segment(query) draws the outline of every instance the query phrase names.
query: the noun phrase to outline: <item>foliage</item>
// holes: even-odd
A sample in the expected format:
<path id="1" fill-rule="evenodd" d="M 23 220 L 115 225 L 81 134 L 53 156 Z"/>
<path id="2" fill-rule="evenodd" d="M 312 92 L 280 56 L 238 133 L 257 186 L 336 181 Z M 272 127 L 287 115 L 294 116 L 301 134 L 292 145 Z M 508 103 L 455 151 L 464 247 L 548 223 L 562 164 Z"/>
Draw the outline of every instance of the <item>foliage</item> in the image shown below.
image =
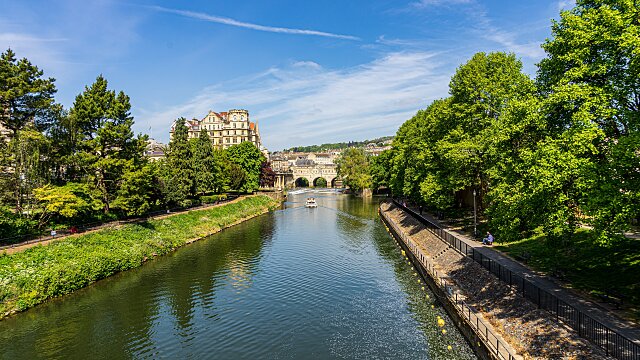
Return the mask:
<path id="1" fill-rule="evenodd" d="M 98 210 L 102 207 L 100 201 L 93 196 L 87 184 L 69 182 L 62 186 L 56 186 L 49 184 L 34 190 L 34 197 L 39 203 L 40 223 L 43 224 L 49 221 L 51 217 L 70 219 L 76 218 L 89 212 Z"/>
<path id="2" fill-rule="evenodd" d="M 200 196 L 199 200 L 200 198 L 201 203 L 206 204 L 211 204 L 215 203 L 219 201 L 223 201 L 227 199 L 227 195 L 225 194 L 219 194 L 221 195 L 216 195 Z"/>
<path id="3" fill-rule="evenodd" d="M 336 161 L 338 174 L 343 180 L 345 184 L 355 191 L 371 188 L 372 184 L 371 176 L 369 172 L 369 160 L 363 149 L 351 148 L 342 152 L 341 156 Z"/>
<path id="4" fill-rule="evenodd" d="M 351 147 L 355 147 L 360 148 L 365 146 L 371 143 L 376 144 L 376 146 L 382 146 L 385 141 L 393 139 L 393 136 L 386 136 L 370 140 L 358 141 L 343 142 L 337 143 L 327 143 L 319 145 L 301 146 L 282 150 L 285 152 L 291 151 L 296 152 L 320 152 L 330 150 L 337 150 L 346 149 Z"/>
<path id="5" fill-rule="evenodd" d="M 259 183 L 261 188 L 273 187 L 275 182 L 276 176 L 275 172 L 272 170 L 270 162 L 264 161 L 261 165 L 260 174 L 260 178 Z"/>
<path id="6" fill-rule="evenodd" d="M 140 266 L 145 260 L 154 256 L 166 254 L 191 240 L 201 238 L 245 218 L 255 216 L 275 206 L 275 202 L 267 196 L 256 196 L 243 199 L 239 201 L 208 209 L 190 212 L 148 222 L 127 225 L 117 229 L 105 229 L 75 237 L 66 238 L 45 246 L 34 247 L 12 255 L 0 256 L 0 318 L 11 312 L 24 310 L 50 298 L 62 295 L 86 286 L 91 283 L 119 272 Z"/>
<path id="7" fill-rule="evenodd" d="M 193 141 L 192 148 L 193 157 L 192 158 L 195 192 L 197 194 L 202 194 L 212 192 L 216 190 L 215 177 L 220 175 L 215 170 L 221 171 L 216 166 L 216 159 L 212 142 L 206 130 L 202 129 L 200 133 L 199 138 Z"/>
<path id="8" fill-rule="evenodd" d="M 77 96 L 69 115 L 72 120 L 73 126 L 69 131 L 74 132 L 78 151 L 75 157 L 76 163 L 89 180 L 101 193 L 104 213 L 109 212 L 111 202 L 114 200 L 126 170 L 140 167 L 143 161 L 142 154 L 146 141 L 146 137 L 135 138 L 131 128 L 133 124 L 133 119 L 130 115 L 130 101 L 128 96 L 121 92 L 116 95 L 115 91 L 107 89 L 108 83 L 104 77 L 98 76 L 94 84 L 85 88 L 84 92 Z"/>
<path id="9" fill-rule="evenodd" d="M 314 180 L 314 187 L 325 188 L 327 187 L 327 180 L 322 177 L 318 177 L 318 178 Z"/>
<path id="10" fill-rule="evenodd" d="M 227 168 L 230 180 L 229 183 L 229 187 L 234 190 L 241 191 L 246 187 L 245 184 L 247 180 L 247 174 L 241 166 L 234 163 L 230 163 Z"/>
<path id="11" fill-rule="evenodd" d="M 185 118 L 180 118 L 175 121 L 173 136 L 169 144 L 168 152 L 166 154 L 166 162 L 163 167 L 162 177 L 164 182 L 165 200 L 168 205 L 177 205 L 183 203 L 185 199 L 190 196 L 195 187 L 194 187 L 191 164 L 186 160 L 191 158 L 192 153 L 188 141 L 188 131 Z"/>
<path id="12" fill-rule="evenodd" d="M 372 181 L 372 188 L 377 189 L 383 187 L 389 187 L 390 179 L 390 174 L 388 170 L 391 168 L 391 162 L 393 158 L 393 150 L 385 150 L 377 156 L 370 158 L 370 170 Z"/>
<path id="13" fill-rule="evenodd" d="M 150 211 L 157 203 L 161 201 L 161 195 L 156 186 L 158 176 L 153 165 L 146 165 L 139 169 L 131 169 L 123 174 L 122 181 L 116 197 L 113 203 L 113 207 L 121 210 L 128 216 L 142 215 Z"/>
<path id="14" fill-rule="evenodd" d="M 236 145 L 233 145 L 226 150 L 228 158 L 232 163 L 240 166 L 245 171 L 245 179 L 238 188 L 232 187 L 233 189 L 245 192 L 251 192 L 258 189 L 262 163 L 265 162 L 265 157 L 255 145 L 251 142 L 246 141 Z M 231 175 L 231 181 L 237 183 L 235 179 Z"/>
<path id="15" fill-rule="evenodd" d="M 10 138 L 16 137 L 18 131 L 24 129 L 28 124 L 32 124 L 38 131 L 46 130 L 49 126 L 55 112 L 54 95 L 56 91 L 53 78 L 43 79 L 43 72 L 33 65 L 25 58 L 17 60 L 14 52 L 9 49 L 0 55 L 0 107 L 3 111 L 0 115 L 0 123 L 10 131 Z"/>

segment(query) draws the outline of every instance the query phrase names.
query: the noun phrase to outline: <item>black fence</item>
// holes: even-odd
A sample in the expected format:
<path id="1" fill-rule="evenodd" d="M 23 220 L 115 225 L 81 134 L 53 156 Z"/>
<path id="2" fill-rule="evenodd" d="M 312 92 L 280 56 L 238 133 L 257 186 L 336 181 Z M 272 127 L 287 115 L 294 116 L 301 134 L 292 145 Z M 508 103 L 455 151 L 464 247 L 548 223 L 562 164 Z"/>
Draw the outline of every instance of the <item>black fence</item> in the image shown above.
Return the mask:
<path id="1" fill-rule="evenodd" d="M 146 221 L 155 217 L 173 213 L 178 213 L 188 211 L 201 209 L 213 206 L 222 203 L 232 201 L 239 197 L 238 195 L 228 195 L 227 199 L 214 202 L 216 203 L 198 205 L 190 207 L 180 207 L 157 211 L 147 213 L 141 216 L 102 222 L 87 223 L 75 225 L 68 229 L 60 230 L 56 230 L 55 235 L 51 235 L 51 229 L 47 229 L 45 234 L 30 234 L 4 238 L 0 238 L 0 244 L 7 244 L 0 246 L 0 251 L 3 250 L 29 244 L 37 243 L 62 237 L 110 226 L 116 226 L 131 223 Z"/>
<path id="2" fill-rule="evenodd" d="M 549 311 L 557 320 L 561 321 L 577 331 L 578 335 L 590 341 L 605 350 L 607 355 L 623 360 L 640 360 L 640 345 L 622 335 L 550 293 L 527 280 L 522 276 L 515 273 L 477 251 L 454 235 L 416 213 L 416 212 L 393 199 L 395 205 L 405 210 L 425 226 L 434 234 L 461 254 L 473 260 L 492 273 L 502 281 L 515 288 L 525 298 L 531 301 L 541 309 Z"/>
<path id="3" fill-rule="evenodd" d="M 421 249 L 392 222 L 388 219 L 386 214 L 380 213 L 382 219 L 392 236 L 400 243 L 404 243 L 404 247 L 408 250 L 407 254 L 413 261 L 421 264 L 423 269 L 438 287 L 444 292 L 444 297 L 457 309 L 458 315 L 465 319 L 469 327 L 474 331 L 476 335 L 486 346 L 487 351 L 493 355 L 497 360 L 516 360 L 515 351 L 501 341 L 499 337 L 494 334 L 492 328 L 478 314 L 477 310 L 466 303 L 458 293 L 453 291 L 453 284 L 449 282 L 446 278 L 440 275 L 426 255 L 422 253 Z"/>

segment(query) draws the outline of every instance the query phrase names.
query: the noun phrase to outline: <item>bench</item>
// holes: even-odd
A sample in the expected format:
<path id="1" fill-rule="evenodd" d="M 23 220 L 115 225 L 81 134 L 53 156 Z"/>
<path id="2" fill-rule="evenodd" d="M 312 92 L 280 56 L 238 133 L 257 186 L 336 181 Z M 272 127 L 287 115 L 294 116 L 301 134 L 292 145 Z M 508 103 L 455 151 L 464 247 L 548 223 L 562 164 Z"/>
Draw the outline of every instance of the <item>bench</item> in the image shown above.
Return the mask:
<path id="1" fill-rule="evenodd" d="M 524 252 L 514 255 L 514 258 L 519 261 L 526 263 L 531 259 L 531 254 L 527 252 Z"/>
<path id="2" fill-rule="evenodd" d="M 602 300 L 604 302 L 609 303 L 615 305 L 615 309 L 620 309 L 623 304 L 624 296 L 621 294 L 613 290 L 609 290 L 604 293 L 599 293 L 595 295 Z"/>

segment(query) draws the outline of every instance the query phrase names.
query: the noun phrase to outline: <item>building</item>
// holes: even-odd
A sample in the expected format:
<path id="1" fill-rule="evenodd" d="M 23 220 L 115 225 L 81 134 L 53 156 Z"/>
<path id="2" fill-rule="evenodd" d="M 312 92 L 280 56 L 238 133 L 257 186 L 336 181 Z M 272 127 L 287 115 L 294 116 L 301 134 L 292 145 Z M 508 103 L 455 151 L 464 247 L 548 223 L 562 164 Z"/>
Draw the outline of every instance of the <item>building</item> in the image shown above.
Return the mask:
<path id="1" fill-rule="evenodd" d="M 226 112 L 217 113 L 210 110 L 209 113 L 200 120 L 194 119 L 186 122 L 188 129 L 188 135 L 189 139 L 199 137 L 201 130 L 206 130 L 215 147 L 225 149 L 231 146 L 247 141 L 254 143 L 258 149 L 265 152 L 265 148 L 262 145 L 257 122 L 251 122 L 248 110 L 230 110 Z M 175 121 L 171 128 L 170 133 L 171 137 L 173 137 Z"/>
<path id="2" fill-rule="evenodd" d="M 166 145 L 159 142 L 154 139 L 150 138 L 147 142 L 146 148 L 145 149 L 144 154 L 150 161 L 154 162 L 159 160 L 165 157 Z"/>

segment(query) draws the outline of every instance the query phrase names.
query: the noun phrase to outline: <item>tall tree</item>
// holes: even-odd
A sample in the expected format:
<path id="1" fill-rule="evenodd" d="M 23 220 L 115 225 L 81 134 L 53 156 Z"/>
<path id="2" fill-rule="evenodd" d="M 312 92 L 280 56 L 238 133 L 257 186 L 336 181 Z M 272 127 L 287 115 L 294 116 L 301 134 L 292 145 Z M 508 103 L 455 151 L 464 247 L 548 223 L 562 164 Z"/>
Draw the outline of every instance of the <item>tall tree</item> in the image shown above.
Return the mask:
<path id="1" fill-rule="evenodd" d="M 562 156 L 569 156 L 582 163 L 578 173 L 567 179 L 563 186 L 572 196 L 565 203 L 573 207 L 574 218 L 578 209 L 590 216 L 582 220 L 593 223 L 602 241 L 606 242 L 628 226 L 632 218 L 640 216 L 640 175 L 637 170 L 640 166 L 638 151 L 640 147 L 640 75 L 640 22 L 638 18 L 638 3 L 633 0 L 578 0 L 573 10 L 561 12 L 560 21 L 554 21 L 552 28 L 552 37 L 542 45 L 548 56 L 539 64 L 538 81 L 544 100 L 545 111 L 548 115 L 548 126 L 554 141 L 566 144 L 580 144 L 580 147 L 564 146 Z"/>
<path id="2" fill-rule="evenodd" d="M 260 178 L 259 183 L 260 187 L 273 187 L 275 183 L 276 177 L 275 173 L 271 167 L 271 163 L 265 160 L 261 165 Z M 326 187 L 326 181 L 325 184 Z"/>
<path id="3" fill-rule="evenodd" d="M 255 145 L 251 142 L 246 141 L 230 147 L 226 150 L 229 161 L 240 166 L 244 171 L 246 175 L 245 181 L 241 189 L 236 189 L 246 192 L 251 192 L 257 190 L 259 187 L 259 180 L 262 163 L 265 161 L 265 157 Z"/>
<path id="4" fill-rule="evenodd" d="M 45 148 L 46 140 L 40 132 L 47 129 L 54 120 L 60 106 L 54 103 L 54 95 L 56 91 L 53 78 L 43 79 L 43 72 L 33 65 L 25 58 L 18 61 L 13 50 L 9 49 L 0 55 L 0 142 L 3 143 L 0 150 L 0 173 L 0 188 L 5 189 L 12 189 L 11 193 L 3 193 L 5 201 L 9 201 L 18 213 L 22 213 L 24 202 L 31 197 L 31 190 L 44 182 L 46 174 L 43 163 L 46 159 Z"/>
<path id="5" fill-rule="evenodd" d="M 203 194 L 215 191 L 216 161 L 212 142 L 206 130 L 202 129 L 198 138 L 193 143 L 193 147 L 192 151 L 193 155 L 192 159 L 195 187 L 195 194 Z"/>
<path id="6" fill-rule="evenodd" d="M 33 65 L 25 58 L 17 60 L 14 52 L 9 49 L 0 55 L 0 124 L 11 132 L 10 137 L 15 137 L 18 131 L 24 128 L 27 124 L 32 123 L 36 130 L 42 131 L 47 129 L 51 122 L 55 106 L 53 97 L 56 91 L 53 78 L 43 79 L 43 72 Z"/>
<path id="7" fill-rule="evenodd" d="M 355 191 L 361 191 L 365 189 L 370 189 L 372 185 L 371 177 L 369 169 L 369 160 L 363 149 L 356 148 L 348 148 L 342 152 L 340 156 L 336 161 L 338 174 L 343 180 L 345 184 Z"/>
<path id="8" fill-rule="evenodd" d="M 173 136 L 169 144 L 166 161 L 163 168 L 163 177 L 165 185 L 165 195 L 167 203 L 173 205 L 182 205 L 187 198 L 191 195 L 191 191 L 193 187 L 192 165 L 190 159 L 192 158 L 192 154 L 188 139 L 188 129 L 186 125 L 186 119 L 182 117 L 176 120 L 173 130 L 174 130 Z"/>
<path id="9" fill-rule="evenodd" d="M 85 91 L 77 96 L 69 115 L 74 128 L 70 131 L 77 131 L 78 165 L 97 189 L 101 192 L 104 212 L 109 212 L 111 202 L 115 197 L 125 171 L 134 171 L 144 163 L 143 152 L 146 143 L 146 137 L 135 137 L 131 128 L 133 124 L 133 119 L 130 114 L 130 99 L 122 91 L 118 93 L 107 88 L 108 84 L 104 77 L 98 76 L 95 82 L 90 86 L 85 87 Z"/>

